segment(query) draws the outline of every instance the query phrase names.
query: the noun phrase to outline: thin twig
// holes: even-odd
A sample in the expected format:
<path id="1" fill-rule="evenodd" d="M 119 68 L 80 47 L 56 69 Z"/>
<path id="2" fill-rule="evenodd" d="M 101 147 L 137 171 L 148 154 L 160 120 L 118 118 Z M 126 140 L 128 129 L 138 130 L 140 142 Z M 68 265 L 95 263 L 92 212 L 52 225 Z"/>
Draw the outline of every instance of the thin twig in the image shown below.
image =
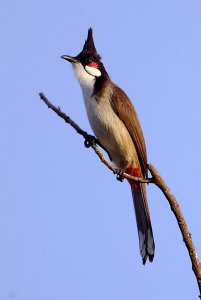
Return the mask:
<path id="1" fill-rule="evenodd" d="M 201 265 L 194 245 L 192 239 L 192 237 L 187 227 L 187 225 L 177 202 L 175 198 L 171 193 L 169 189 L 166 184 L 153 165 L 149 164 L 148 167 L 149 170 L 152 175 L 152 178 L 145 179 L 132 176 L 124 172 L 120 175 L 127 179 L 142 183 L 153 183 L 158 186 L 158 187 L 163 193 L 168 201 L 173 212 L 175 216 L 182 235 L 191 260 L 192 266 L 193 271 L 195 275 L 200 293 L 200 299 L 201 297 Z M 87 132 L 82 130 L 73 120 L 58 108 L 51 103 L 49 101 L 43 93 L 40 93 L 39 95 L 46 105 L 54 111 L 59 116 L 64 119 L 66 123 L 70 124 L 73 128 L 87 140 L 89 136 Z M 99 141 L 95 138 L 95 143 L 93 140 L 90 145 L 103 163 L 114 173 L 117 174 L 119 173 L 119 169 L 115 168 L 103 155 L 99 149 L 96 144 L 102 147 Z"/>
<path id="2" fill-rule="evenodd" d="M 65 120 L 65 122 L 72 126 L 77 132 L 77 133 L 81 134 L 85 139 L 88 135 L 87 132 L 82 130 L 72 119 L 59 109 L 61 108 L 59 106 L 58 108 L 52 104 L 42 92 L 40 93 L 39 94 L 40 98 L 44 101 L 43 102 L 59 116 Z"/>

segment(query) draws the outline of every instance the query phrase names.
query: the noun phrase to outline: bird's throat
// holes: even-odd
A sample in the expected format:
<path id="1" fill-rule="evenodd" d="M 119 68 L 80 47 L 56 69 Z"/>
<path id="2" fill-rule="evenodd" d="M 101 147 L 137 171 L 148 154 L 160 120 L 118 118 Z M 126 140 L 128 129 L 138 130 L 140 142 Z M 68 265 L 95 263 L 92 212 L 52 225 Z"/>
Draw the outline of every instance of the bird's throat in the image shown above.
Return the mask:
<path id="1" fill-rule="evenodd" d="M 81 87 L 83 94 L 83 96 L 87 96 L 87 97 L 91 96 L 93 92 L 96 79 L 96 77 L 91 75 L 86 71 L 81 63 L 77 63 L 73 65 L 76 77 Z"/>

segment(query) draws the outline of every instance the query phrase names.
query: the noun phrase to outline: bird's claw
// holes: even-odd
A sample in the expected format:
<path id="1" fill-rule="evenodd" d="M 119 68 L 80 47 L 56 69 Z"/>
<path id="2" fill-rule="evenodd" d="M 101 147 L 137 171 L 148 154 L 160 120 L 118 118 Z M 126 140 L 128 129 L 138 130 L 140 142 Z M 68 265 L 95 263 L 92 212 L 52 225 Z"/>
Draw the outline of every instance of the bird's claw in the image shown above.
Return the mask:
<path id="1" fill-rule="evenodd" d="M 93 143 L 97 143 L 97 138 L 96 140 L 95 136 L 87 134 L 87 136 L 85 138 L 84 144 L 86 148 L 87 148 L 91 147 Z"/>
<path id="2" fill-rule="evenodd" d="M 116 179 L 121 182 L 125 181 L 124 180 L 124 177 L 121 175 L 123 174 L 125 170 L 123 169 L 118 169 L 116 172 L 117 176 L 116 174 Z"/>

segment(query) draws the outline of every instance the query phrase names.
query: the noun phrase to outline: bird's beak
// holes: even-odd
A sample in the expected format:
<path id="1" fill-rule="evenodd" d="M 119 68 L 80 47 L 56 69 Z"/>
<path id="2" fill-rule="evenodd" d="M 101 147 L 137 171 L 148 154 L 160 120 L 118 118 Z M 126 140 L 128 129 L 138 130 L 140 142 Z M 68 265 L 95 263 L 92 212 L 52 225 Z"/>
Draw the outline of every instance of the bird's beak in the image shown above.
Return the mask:
<path id="1" fill-rule="evenodd" d="M 74 57 L 66 55 L 62 55 L 61 58 L 66 60 L 70 62 L 71 63 L 76 63 L 79 61 Z"/>

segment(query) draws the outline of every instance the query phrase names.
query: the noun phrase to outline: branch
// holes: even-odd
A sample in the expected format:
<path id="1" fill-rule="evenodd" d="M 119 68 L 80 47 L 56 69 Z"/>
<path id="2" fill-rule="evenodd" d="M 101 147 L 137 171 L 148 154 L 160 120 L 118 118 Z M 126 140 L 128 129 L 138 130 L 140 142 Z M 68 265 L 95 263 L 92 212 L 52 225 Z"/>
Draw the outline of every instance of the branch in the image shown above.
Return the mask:
<path id="1" fill-rule="evenodd" d="M 195 275 L 199 289 L 200 293 L 199 297 L 201 298 L 201 266 L 195 247 L 193 243 L 191 234 L 188 229 L 186 222 L 183 216 L 179 206 L 175 198 L 171 193 L 170 190 L 166 184 L 153 165 L 149 164 L 148 168 L 151 173 L 153 177 L 154 182 L 163 193 L 166 198 L 168 201 L 172 211 L 175 216 L 176 219 L 181 232 L 182 236 L 190 257 L 192 265 L 192 269 Z"/>
<path id="2" fill-rule="evenodd" d="M 174 214 L 181 232 L 182 236 L 190 257 L 192 265 L 192 269 L 195 275 L 200 293 L 199 297 L 201 298 L 201 267 L 195 247 L 193 243 L 191 234 L 188 230 L 187 225 L 177 202 L 175 198 L 171 193 L 169 189 L 166 184 L 153 165 L 149 164 L 148 168 L 153 178 L 147 178 L 149 179 L 135 177 L 128 174 L 124 172 L 119 173 L 119 169 L 114 167 L 103 155 L 99 149 L 97 145 L 101 146 L 104 150 L 106 150 L 96 138 L 91 136 L 85 131 L 84 131 L 68 116 L 58 108 L 51 103 L 49 101 L 43 93 L 40 93 L 39 95 L 46 105 L 54 111 L 59 116 L 64 119 L 66 123 L 70 124 L 75 130 L 85 138 L 85 142 L 88 140 L 87 147 L 91 146 L 102 162 L 115 174 L 127 179 L 142 183 L 154 183 L 161 190 L 168 201 L 171 208 Z M 90 144 L 89 141 L 89 136 L 90 138 Z"/>

